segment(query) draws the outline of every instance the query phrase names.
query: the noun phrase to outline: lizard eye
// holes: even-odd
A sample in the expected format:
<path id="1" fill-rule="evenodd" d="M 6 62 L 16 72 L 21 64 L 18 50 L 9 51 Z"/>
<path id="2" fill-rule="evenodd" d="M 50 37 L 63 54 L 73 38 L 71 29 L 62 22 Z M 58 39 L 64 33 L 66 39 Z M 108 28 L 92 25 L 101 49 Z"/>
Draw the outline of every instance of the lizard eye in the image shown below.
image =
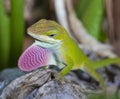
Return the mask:
<path id="1" fill-rule="evenodd" d="M 50 34 L 49 37 L 53 37 L 57 34 Z"/>

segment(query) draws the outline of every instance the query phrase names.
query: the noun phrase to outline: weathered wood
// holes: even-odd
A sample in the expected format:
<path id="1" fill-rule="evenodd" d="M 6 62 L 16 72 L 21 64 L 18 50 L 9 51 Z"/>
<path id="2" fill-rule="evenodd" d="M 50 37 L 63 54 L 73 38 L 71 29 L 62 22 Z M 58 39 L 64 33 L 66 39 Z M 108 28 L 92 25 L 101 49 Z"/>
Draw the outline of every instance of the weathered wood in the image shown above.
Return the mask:
<path id="1" fill-rule="evenodd" d="M 96 93 L 97 91 L 97 89 L 91 85 L 89 85 L 89 88 L 87 83 L 79 82 L 78 83 L 80 84 L 75 84 L 70 81 L 66 80 L 64 80 L 56 81 L 54 78 L 56 74 L 57 74 L 55 70 L 45 69 L 39 69 L 32 72 L 25 74 L 25 75 L 18 78 L 10 83 L 3 91 L 1 97 L 0 95 L 0 99 L 87 99 L 86 95 L 88 94 L 86 93 L 92 93 L 92 91 Z M 75 80 L 75 77 L 74 78 Z"/>

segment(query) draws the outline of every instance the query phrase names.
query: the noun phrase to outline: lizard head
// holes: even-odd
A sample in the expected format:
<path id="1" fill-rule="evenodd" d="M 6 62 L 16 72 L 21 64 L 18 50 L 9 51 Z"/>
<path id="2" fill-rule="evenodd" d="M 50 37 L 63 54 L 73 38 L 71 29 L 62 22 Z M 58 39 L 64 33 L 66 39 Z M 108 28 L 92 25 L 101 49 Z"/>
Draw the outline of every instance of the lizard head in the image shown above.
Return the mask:
<path id="1" fill-rule="evenodd" d="M 47 45 L 47 46 L 49 45 L 60 44 L 61 41 L 62 43 L 62 40 L 66 39 L 65 36 L 66 34 L 67 36 L 66 30 L 61 26 L 54 21 L 42 19 L 42 20 L 39 21 L 30 27 L 28 29 L 28 34 L 34 38 L 37 42 L 42 43 L 42 45 L 48 44 Z"/>

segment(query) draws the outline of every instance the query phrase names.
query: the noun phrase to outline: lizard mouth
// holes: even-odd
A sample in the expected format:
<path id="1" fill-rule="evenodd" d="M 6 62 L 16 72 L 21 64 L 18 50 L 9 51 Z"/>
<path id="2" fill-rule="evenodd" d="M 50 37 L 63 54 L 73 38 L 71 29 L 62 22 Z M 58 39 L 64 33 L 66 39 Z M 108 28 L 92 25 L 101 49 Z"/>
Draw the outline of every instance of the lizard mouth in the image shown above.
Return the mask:
<path id="1" fill-rule="evenodd" d="M 56 40 L 47 36 L 34 34 L 32 33 L 28 33 L 29 35 L 35 39 L 35 43 L 33 44 L 46 48 L 59 48 L 62 42 L 60 41 L 62 40 Z"/>
<path id="2" fill-rule="evenodd" d="M 53 44 L 55 43 L 51 42 L 39 39 L 35 38 L 34 37 L 35 40 L 40 42 L 43 43 Z"/>
<path id="3" fill-rule="evenodd" d="M 36 40 L 44 43 L 53 44 L 61 42 L 59 41 L 61 40 L 56 40 L 47 36 L 34 34 L 32 33 L 27 33 Z"/>

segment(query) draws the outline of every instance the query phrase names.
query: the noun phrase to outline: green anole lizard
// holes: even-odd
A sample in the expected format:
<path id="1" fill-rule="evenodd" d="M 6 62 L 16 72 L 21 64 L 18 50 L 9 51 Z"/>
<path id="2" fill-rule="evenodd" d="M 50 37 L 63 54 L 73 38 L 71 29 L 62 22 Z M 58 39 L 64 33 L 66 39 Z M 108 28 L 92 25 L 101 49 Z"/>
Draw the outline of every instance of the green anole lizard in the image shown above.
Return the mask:
<path id="1" fill-rule="evenodd" d="M 28 28 L 28 34 L 31 36 L 35 39 L 35 43 L 34 44 L 43 48 L 48 49 L 51 51 L 58 67 L 62 67 L 65 66 L 60 73 L 59 72 L 58 78 L 65 76 L 71 69 L 81 69 L 85 70 L 91 74 L 94 77 L 98 80 L 103 84 L 103 81 L 100 76 L 96 73 L 96 69 L 109 64 L 116 63 L 120 62 L 120 58 L 107 59 L 95 61 L 88 59 L 88 58 L 84 53 L 78 46 L 76 42 L 70 37 L 65 29 L 54 21 L 50 20 L 48 20 L 42 19 Z"/>

